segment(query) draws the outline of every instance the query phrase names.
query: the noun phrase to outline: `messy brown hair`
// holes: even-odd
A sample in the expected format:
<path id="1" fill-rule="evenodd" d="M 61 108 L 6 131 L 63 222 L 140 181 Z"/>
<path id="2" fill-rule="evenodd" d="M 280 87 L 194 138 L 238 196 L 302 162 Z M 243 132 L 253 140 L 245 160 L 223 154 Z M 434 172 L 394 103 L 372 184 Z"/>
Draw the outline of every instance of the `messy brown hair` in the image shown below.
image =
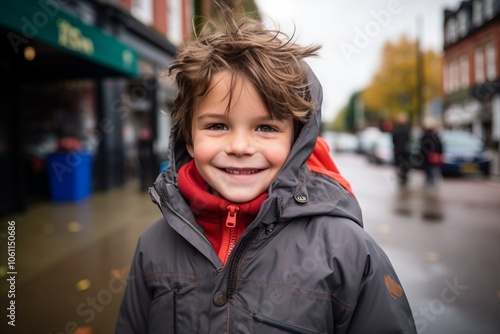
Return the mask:
<path id="1" fill-rule="evenodd" d="M 301 47 L 293 42 L 293 38 L 278 30 L 270 30 L 261 23 L 247 16 L 234 14 L 231 10 L 223 8 L 222 23 L 209 22 L 195 38 L 186 42 L 169 68 L 169 75 L 173 78 L 178 90 L 178 94 L 171 108 L 171 117 L 176 126 L 177 138 L 181 138 L 188 144 L 192 144 L 191 129 L 193 114 L 199 100 L 209 92 L 214 76 L 223 71 L 230 71 L 233 81 L 242 75 L 255 85 L 272 117 L 281 120 L 292 117 L 297 124 L 306 124 L 314 109 L 314 103 L 311 99 L 307 71 L 303 63 L 304 58 L 317 55 L 320 45 Z M 228 112 L 231 105 L 231 99 L 234 93 L 231 87 L 229 94 Z"/>

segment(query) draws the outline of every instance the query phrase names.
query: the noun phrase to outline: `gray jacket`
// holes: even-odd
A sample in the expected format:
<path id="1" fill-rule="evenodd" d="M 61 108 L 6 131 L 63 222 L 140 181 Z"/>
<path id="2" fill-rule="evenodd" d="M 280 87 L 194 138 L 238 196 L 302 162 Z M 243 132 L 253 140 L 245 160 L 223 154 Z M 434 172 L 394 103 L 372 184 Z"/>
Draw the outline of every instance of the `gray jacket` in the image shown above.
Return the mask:
<path id="1" fill-rule="evenodd" d="M 360 208 L 355 198 L 336 181 L 325 175 L 312 172 L 305 162 L 313 151 L 320 127 L 321 86 L 311 72 L 312 94 L 318 106 L 313 119 L 302 129 L 282 170 L 270 186 L 269 195 L 255 219 L 241 237 L 224 267 L 198 224 L 188 204 L 178 191 L 176 179 L 179 168 L 190 159 L 183 142 L 170 141 L 170 166 L 159 177 L 150 191 L 154 202 L 161 208 L 164 218 L 147 229 L 139 239 L 116 328 L 117 334 L 140 333 L 316 333 L 416 333 L 411 310 L 390 261 L 382 250 L 363 228 Z"/>

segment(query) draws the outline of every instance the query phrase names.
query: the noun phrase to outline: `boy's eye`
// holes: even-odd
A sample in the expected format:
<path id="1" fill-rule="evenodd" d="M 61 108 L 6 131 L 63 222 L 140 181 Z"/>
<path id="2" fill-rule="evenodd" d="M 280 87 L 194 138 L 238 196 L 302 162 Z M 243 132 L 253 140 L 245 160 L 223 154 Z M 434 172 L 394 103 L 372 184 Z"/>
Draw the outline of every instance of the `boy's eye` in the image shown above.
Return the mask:
<path id="1" fill-rule="evenodd" d="M 212 124 L 209 124 L 206 128 L 206 129 L 216 131 L 220 131 L 227 130 L 228 128 L 227 126 L 221 123 L 216 123 Z"/>
<path id="2" fill-rule="evenodd" d="M 257 131 L 266 132 L 275 132 L 279 131 L 273 126 L 269 125 L 261 125 L 257 127 Z"/>

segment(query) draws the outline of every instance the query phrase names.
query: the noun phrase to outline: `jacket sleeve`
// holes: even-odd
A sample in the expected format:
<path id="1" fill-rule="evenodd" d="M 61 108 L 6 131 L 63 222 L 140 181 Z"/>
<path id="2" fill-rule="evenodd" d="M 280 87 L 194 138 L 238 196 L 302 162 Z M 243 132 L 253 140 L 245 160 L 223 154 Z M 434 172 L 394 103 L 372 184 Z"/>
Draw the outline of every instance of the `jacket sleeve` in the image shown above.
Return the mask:
<path id="1" fill-rule="evenodd" d="M 152 297 L 145 280 L 142 263 L 141 239 L 139 239 L 131 267 L 124 296 L 122 302 L 119 312 L 115 333 L 118 334 L 142 334 L 148 332 L 148 322 L 150 305 Z"/>
<path id="2" fill-rule="evenodd" d="M 360 334 L 364 333 L 379 334 L 397 333 L 404 334 L 410 334 L 417 333 L 412 313 L 406 296 L 393 267 L 384 251 L 379 247 L 372 238 L 368 236 L 364 241 L 364 249 L 367 253 L 361 258 L 365 259 L 363 275 L 356 304 L 352 314 L 347 333 L 352 334 Z"/>

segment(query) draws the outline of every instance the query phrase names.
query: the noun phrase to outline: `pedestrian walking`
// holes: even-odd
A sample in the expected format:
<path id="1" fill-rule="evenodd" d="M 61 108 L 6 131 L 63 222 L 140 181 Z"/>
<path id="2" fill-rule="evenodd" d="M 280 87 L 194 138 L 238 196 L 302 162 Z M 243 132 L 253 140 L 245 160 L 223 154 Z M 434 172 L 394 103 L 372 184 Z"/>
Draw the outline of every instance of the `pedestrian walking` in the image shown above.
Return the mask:
<path id="1" fill-rule="evenodd" d="M 397 115 L 395 124 L 392 131 L 392 135 L 394 154 L 394 162 L 396 169 L 398 184 L 403 185 L 407 184 L 408 178 L 408 173 L 411 167 L 410 160 L 410 130 L 408 122 L 408 114 L 402 112 Z"/>
<path id="2" fill-rule="evenodd" d="M 423 122 L 423 132 L 420 141 L 420 152 L 423 162 L 423 167 L 426 175 L 425 184 L 427 186 L 434 186 L 441 174 L 441 170 L 443 147 L 442 143 L 436 129 L 437 125 L 436 120 L 430 117 L 426 117 Z"/>
<path id="3" fill-rule="evenodd" d="M 168 70 L 179 91 L 171 111 L 173 124 L 169 164 L 149 191 L 165 217 L 149 228 L 139 239 L 117 324 L 116 333 L 379 333 L 416 333 L 411 310 L 396 273 L 385 253 L 363 228 L 360 208 L 347 181 L 341 176 L 330 156 L 327 144 L 319 138 L 322 96 L 321 85 L 303 59 L 317 55 L 320 46 L 299 46 L 283 33 L 266 29 L 260 22 L 244 17 L 239 18 L 223 6 L 223 23 L 215 24 L 184 45 Z"/>

